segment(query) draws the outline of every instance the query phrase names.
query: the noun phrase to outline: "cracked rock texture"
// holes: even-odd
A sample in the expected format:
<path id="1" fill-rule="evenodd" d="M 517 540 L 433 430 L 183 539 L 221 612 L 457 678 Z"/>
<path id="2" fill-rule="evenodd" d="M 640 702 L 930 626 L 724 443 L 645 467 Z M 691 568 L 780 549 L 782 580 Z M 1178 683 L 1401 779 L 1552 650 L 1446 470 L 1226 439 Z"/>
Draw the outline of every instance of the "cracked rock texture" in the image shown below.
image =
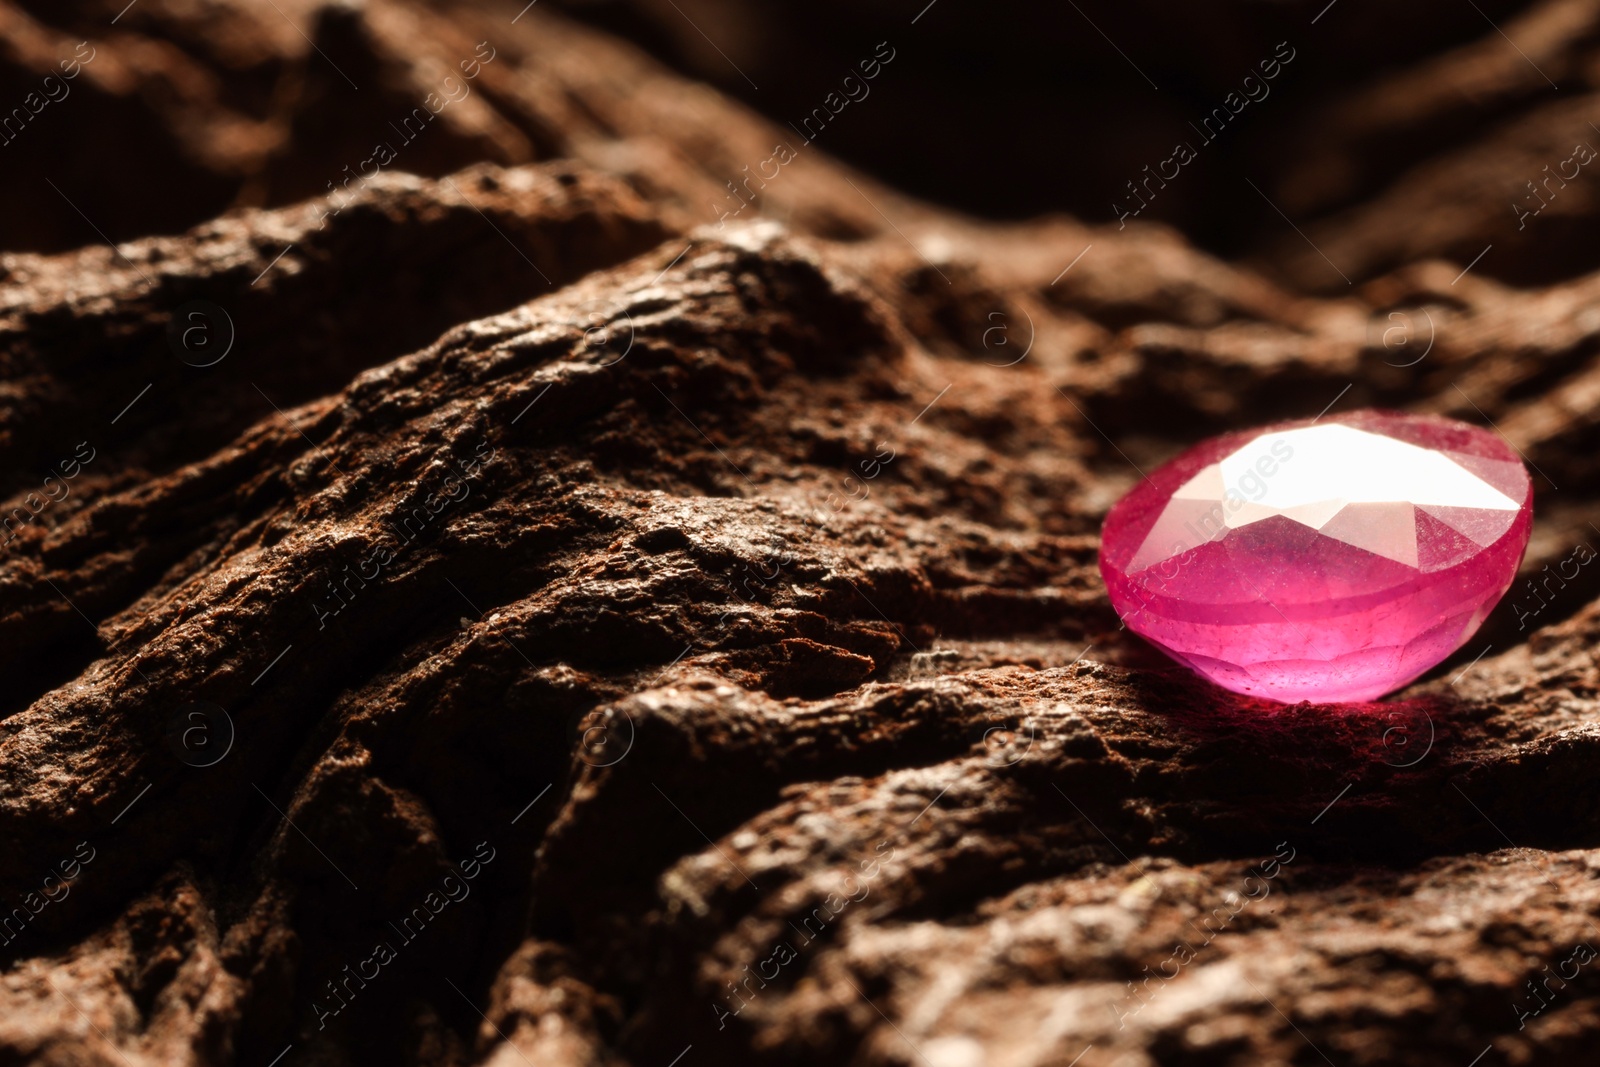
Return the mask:
<path id="1" fill-rule="evenodd" d="M 779 1065 L 1478 1065 L 1591 1063 L 1600 1046 L 1600 668 L 1599 542 L 1600 274 L 1591 273 L 1600 207 L 1578 178 L 1520 233 L 1503 235 L 1515 190 L 1582 140 L 1582 93 L 1600 65 L 1595 2 L 1488 5 L 1526 57 L 1488 26 L 1448 21 L 1432 43 L 1407 35 L 1403 65 L 1355 64 L 1269 120 L 1319 131 L 1303 150 L 1265 160 L 1257 179 L 1322 252 L 1263 215 L 1228 260 L 1188 211 L 1122 228 L 1093 213 L 990 222 L 929 205 L 808 145 L 734 215 L 725 186 L 792 136 L 783 124 L 547 5 L 292 2 L 0 3 L 0 94 L 20 102 L 86 40 L 94 58 L 4 146 L 0 176 L 0 513 L 0 1062 L 60 1064 Z M 1095 571 L 1099 521 L 1140 474 L 1200 437 L 1332 406 L 1394 406 L 1494 424 L 1536 469 L 1537 522 L 1522 578 L 1476 638 L 1430 676 L 1383 704 L 1279 707 L 1212 689 L 1121 630 Z M 684 2 L 765 81 L 804 56 L 872 51 L 871 21 L 798 31 L 788 60 L 716 4 Z M 663 12 L 644 1 L 582 14 L 649 43 Z M 1225 4 L 1213 27 L 1249 62 L 1256 5 Z M 431 92 L 454 96 L 408 138 L 399 128 Z M 902 26 L 908 85 L 931 84 Z M 1349 48 L 1369 12 L 1315 46 Z M 885 92 L 880 123 L 914 106 Z M 1184 50 L 1162 37 L 1161 79 Z"/>

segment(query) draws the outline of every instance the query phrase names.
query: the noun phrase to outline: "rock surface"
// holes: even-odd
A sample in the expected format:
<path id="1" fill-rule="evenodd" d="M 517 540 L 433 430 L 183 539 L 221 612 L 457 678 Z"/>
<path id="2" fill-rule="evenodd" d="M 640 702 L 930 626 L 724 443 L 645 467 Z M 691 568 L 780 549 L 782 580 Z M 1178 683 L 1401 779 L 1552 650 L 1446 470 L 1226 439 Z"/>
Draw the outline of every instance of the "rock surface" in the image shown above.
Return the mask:
<path id="1" fill-rule="evenodd" d="M 1478 203 L 1422 167 L 1395 179 L 1387 147 L 1456 107 L 1450 92 L 1499 85 L 1504 124 L 1489 132 L 1443 123 L 1431 148 L 1460 183 L 1566 129 L 1487 30 L 1327 106 L 1331 169 L 1303 153 L 1266 181 L 1288 210 L 1353 213 L 1307 232 L 1351 277 L 1330 287 L 1299 248 L 1263 243 L 1254 266 L 1217 260 L 1168 227 L 1077 222 L 983 223 L 914 201 L 807 146 L 744 208 L 725 189 L 787 137 L 782 127 L 599 32 L 537 7 L 403 3 L 0 3 L 0 89 L 18 100 L 87 38 L 96 58 L 1 151 L 58 164 L 5 169 L 0 265 L 1 628 L 7 647 L 0 757 L 0 1049 L 9 1063 L 711 1065 L 1569 1064 L 1600 1052 L 1600 783 L 1600 568 L 1593 567 L 1600 436 L 1600 274 L 1551 254 L 1535 289 L 1514 288 L 1516 256 L 1471 266 Z M 1147 468 L 1206 434 L 1369 404 L 1491 422 L 1535 469 L 1536 525 L 1522 577 L 1476 639 L 1429 677 L 1384 704 L 1286 706 L 1241 701 L 1177 669 L 1118 626 L 1095 568 L 1100 519 Z M 1515 16 L 1562 80 L 1594 69 L 1589 4 L 1562 0 Z M 471 62 L 477 73 L 411 140 L 395 127 Z M 366 177 L 377 140 L 396 157 Z"/>

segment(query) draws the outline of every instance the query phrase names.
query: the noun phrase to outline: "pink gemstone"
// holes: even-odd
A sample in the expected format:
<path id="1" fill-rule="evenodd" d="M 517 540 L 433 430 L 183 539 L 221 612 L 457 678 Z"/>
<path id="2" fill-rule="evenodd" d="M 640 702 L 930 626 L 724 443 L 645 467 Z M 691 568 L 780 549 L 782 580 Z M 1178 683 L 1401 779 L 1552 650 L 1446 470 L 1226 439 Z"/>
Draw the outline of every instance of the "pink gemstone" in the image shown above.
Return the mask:
<path id="1" fill-rule="evenodd" d="M 1496 434 L 1452 419 L 1365 410 L 1219 436 L 1186 451 L 1142 481 L 1112 508 L 1104 525 L 1099 565 L 1113 605 L 1128 627 L 1180 662 L 1229 690 L 1285 702 L 1370 701 L 1415 679 L 1466 642 L 1510 586 L 1528 542 L 1532 521 L 1530 477 L 1516 453 Z"/>

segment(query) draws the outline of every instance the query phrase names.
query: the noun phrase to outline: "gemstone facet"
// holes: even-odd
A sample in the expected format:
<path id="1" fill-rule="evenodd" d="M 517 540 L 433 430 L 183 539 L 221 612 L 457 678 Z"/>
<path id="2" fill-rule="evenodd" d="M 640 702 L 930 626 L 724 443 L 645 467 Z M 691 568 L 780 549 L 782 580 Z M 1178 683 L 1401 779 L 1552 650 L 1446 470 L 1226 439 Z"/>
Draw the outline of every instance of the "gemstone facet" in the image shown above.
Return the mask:
<path id="1" fill-rule="evenodd" d="M 1227 689 L 1279 702 L 1372 700 L 1417 678 L 1465 643 L 1510 586 L 1529 538 L 1532 520 L 1531 478 L 1517 454 L 1493 432 L 1445 418 L 1369 410 L 1224 435 L 1196 445 L 1143 480 L 1110 510 L 1104 525 L 1099 566 L 1113 605 L 1128 627 L 1177 660 Z"/>

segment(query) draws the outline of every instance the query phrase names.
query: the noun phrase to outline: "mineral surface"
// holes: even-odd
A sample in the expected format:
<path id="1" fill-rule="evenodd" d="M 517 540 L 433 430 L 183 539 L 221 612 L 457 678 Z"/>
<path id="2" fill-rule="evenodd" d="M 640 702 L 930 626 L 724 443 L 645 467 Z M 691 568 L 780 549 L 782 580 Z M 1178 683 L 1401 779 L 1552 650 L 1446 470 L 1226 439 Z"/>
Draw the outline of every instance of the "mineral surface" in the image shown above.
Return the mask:
<path id="1" fill-rule="evenodd" d="M 823 97 L 887 36 L 898 55 L 814 142 L 542 2 L 0 0 L 5 115 L 90 40 L 68 98 L 42 106 L 0 151 L 0 496 L 0 1061 L 109 1067 L 393 1064 L 570 1067 L 1356 1065 L 1571 1065 L 1600 1055 L 1600 975 L 1579 946 L 1600 946 L 1600 603 L 1594 520 L 1600 489 L 1600 184 L 1575 180 L 1520 232 L 1506 197 L 1594 136 L 1600 5 L 1482 3 L 1506 38 L 1466 3 L 1316 4 L 1079 4 L 1163 86 L 1155 93 L 1069 5 L 1014 4 L 1069 27 L 1048 38 L 980 3 L 569 4 L 649 10 L 719 66 L 698 25 L 767 92 Z M 1471 642 L 1384 705 L 1279 705 L 1218 690 L 1120 627 L 1095 562 L 1111 505 L 1186 446 L 1220 434 L 1367 406 L 1443 415 L 1502 431 L 1534 473 L 1537 519 L 1517 581 Z M 1102 88 L 1040 121 L 969 91 L 1011 63 L 945 60 L 982 23 L 1059 69 L 1104 54 L 1131 106 L 1175 108 L 1182 58 L 1217 102 L 1291 33 L 1296 61 L 1152 207 L 1256 202 L 1252 265 L 1200 251 L 1190 230 L 1098 214 L 1001 224 L 936 209 L 838 162 L 832 137 L 924 115 L 924 144 L 1040 190 L 1135 131 Z M 1225 162 L 1248 147 L 1248 175 L 1349 276 L 1349 285 Z M 776 75 L 738 19 L 760 7 L 793 15 L 767 42 Z M 775 176 L 743 210 L 726 187 L 746 170 Z M 1332 80 L 1310 95 L 1290 80 L 1318 68 Z M 869 34 L 857 20 L 882 9 L 897 26 Z"/>

